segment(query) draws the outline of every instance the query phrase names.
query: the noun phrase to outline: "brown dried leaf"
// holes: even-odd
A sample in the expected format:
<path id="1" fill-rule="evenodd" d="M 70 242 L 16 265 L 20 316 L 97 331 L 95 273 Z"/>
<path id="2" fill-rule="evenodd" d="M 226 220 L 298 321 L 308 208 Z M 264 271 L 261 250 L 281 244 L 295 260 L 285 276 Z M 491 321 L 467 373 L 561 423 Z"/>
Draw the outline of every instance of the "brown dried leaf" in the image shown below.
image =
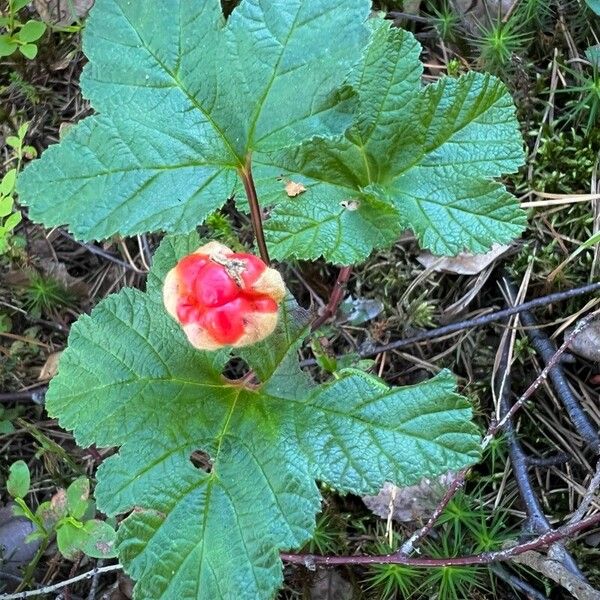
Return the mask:
<path id="1" fill-rule="evenodd" d="M 61 488 L 53 495 L 50 501 L 52 508 L 56 514 L 62 516 L 66 515 L 67 511 L 67 507 L 68 501 L 67 497 L 66 490 Z"/>
<path id="2" fill-rule="evenodd" d="M 461 275 L 474 275 L 478 274 L 509 250 L 511 246 L 494 244 L 489 252 L 485 254 L 479 254 L 461 253 L 454 257 L 439 257 L 425 251 L 420 254 L 417 259 L 424 267 L 429 268 L 436 272 L 443 272 Z"/>
<path id="3" fill-rule="evenodd" d="M 307 188 L 301 183 L 296 182 L 289 180 L 285 186 L 285 191 L 289 197 L 295 197 L 305 192 Z"/>
<path id="4" fill-rule="evenodd" d="M 352 585 L 341 576 L 337 571 L 333 570 L 320 569 L 316 575 L 310 591 L 310 600 L 353 600 L 354 596 Z"/>
<path id="5" fill-rule="evenodd" d="M 90 290 L 89 286 L 82 279 L 74 277 L 69 274 L 65 264 L 51 259 L 43 259 L 38 262 L 39 267 L 45 275 L 57 281 L 63 287 L 77 296 L 84 299 L 89 298 Z"/>
<path id="6" fill-rule="evenodd" d="M 481 27 L 490 24 L 490 19 L 493 23 L 505 16 L 510 8 L 514 4 L 515 0 L 451 0 L 455 10 L 462 19 L 463 23 L 471 33 L 478 33 Z"/>
<path id="7" fill-rule="evenodd" d="M 58 370 L 59 360 L 62 353 L 61 351 L 50 354 L 47 358 L 45 362 L 40 371 L 38 378 L 38 380 L 42 380 L 46 381 L 52 379 L 56 374 Z"/>
<path id="8" fill-rule="evenodd" d="M 421 520 L 431 514 L 444 494 L 447 487 L 451 484 L 455 477 L 455 473 L 449 472 L 436 479 L 423 479 L 419 484 L 400 488 L 387 482 L 377 496 L 366 496 L 362 498 L 366 506 L 376 515 L 387 520 L 392 509 L 392 519 L 401 522 L 409 522 Z"/>
<path id="9" fill-rule="evenodd" d="M 65 26 L 70 25 L 80 19 L 85 18 L 94 4 L 94 0 L 34 0 L 34 5 L 42 20 L 53 25 Z"/>

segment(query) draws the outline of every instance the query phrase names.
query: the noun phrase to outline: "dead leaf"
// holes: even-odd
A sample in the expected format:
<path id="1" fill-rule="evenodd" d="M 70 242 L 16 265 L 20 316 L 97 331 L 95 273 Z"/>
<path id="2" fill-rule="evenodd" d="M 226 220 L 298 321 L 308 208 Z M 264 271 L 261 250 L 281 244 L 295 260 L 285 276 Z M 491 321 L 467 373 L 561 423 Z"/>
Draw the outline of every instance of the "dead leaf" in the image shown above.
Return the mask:
<path id="1" fill-rule="evenodd" d="M 411 522 L 421 520 L 431 514 L 444 494 L 447 488 L 455 478 L 455 473 L 449 472 L 436 479 L 424 479 L 418 484 L 413 486 L 399 487 L 387 482 L 377 496 L 366 496 L 362 498 L 366 506 L 376 515 L 387 520 L 392 510 L 392 519 L 401 522 Z"/>
<path id="2" fill-rule="evenodd" d="M 53 378 L 56 374 L 58 370 L 59 361 L 62 351 L 50 353 L 40 371 L 38 378 L 38 380 L 42 381 L 47 381 Z"/>
<path id="3" fill-rule="evenodd" d="M 328 569 L 320 569 L 315 576 L 314 581 L 310 590 L 310 600 L 353 600 L 354 596 L 352 585 L 341 576 L 337 571 Z"/>
<path id="4" fill-rule="evenodd" d="M 53 510 L 58 514 L 66 514 L 66 509 L 68 501 L 67 497 L 66 490 L 60 488 L 52 497 L 50 502 Z"/>
<path id="5" fill-rule="evenodd" d="M 51 70 L 56 71 L 61 71 L 65 69 L 70 65 L 72 61 L 78 57 L 78 50 L 73 50 L 66 53 L 54 61 L 50 66 Z M 59 134 L 60 136 L 60 129 Z"/>
<path id="6" fill-rule="evenodd" d="M 420 254 L 417 259 L 423 266 L 436 272 L 443 272 L 461 275 L 474 275 L 478 274 L 509 250 L 511 246 L 494 244 L 489 252 L 482 254 L 461 253 L 454 257 L 443 257 L 437 256 L 425 251 Z"/>
<path id="7" fill-rule="evenodd" d="M 68 122 L 62 122 L 59 127 L 59 140 L 62 140 L 65 136 L 72 128 L 74 125 L 74 123 Z"/>
<path id="8" fill-rule="evenodd" d="M 285 191 L 289 197 L 295 197 L 305 192 L 307 188 L 301 183 L 296 182 L 289 180 L 285 186 Z"/>
<path id="9" fill-rule="evenodd" d="M 79 297 L 85 299 L 89 299 L 90 290 L 89 286 L 81 279 L 70 275 L 65 264 L 51 259 L 43 259 L 36 262 L 40 269 L 46 276 L 55 280 L 65 289 Z"/>
<path id="10" fill-rule="evenodd" d="M 515 0 L 451 0 L 454 8 L 463 23 L 471 33 L 478 33 L 482 27 L 489 25 L 490 21 L 495 22 L 505 16 L 513 4 Z"/>
<path id="11" fill-rule="evenodd" d="M 70 25 L 81 19 L 85 18 L 94 4 L 94 0 L 34 0 L 34 5 L 42 20 L 50 24 L 62 26 Z"/>
<path id="12" fill-rule="evenodd" d="M 570 342 L 569 349 L 573 352 L 591 361 L 600 362 L 600 319 L 596 319 L 589 324 L 575 339 Z M 565 331 L 565 338 L 569 337 L 573 330 L 573 326 Z"/>

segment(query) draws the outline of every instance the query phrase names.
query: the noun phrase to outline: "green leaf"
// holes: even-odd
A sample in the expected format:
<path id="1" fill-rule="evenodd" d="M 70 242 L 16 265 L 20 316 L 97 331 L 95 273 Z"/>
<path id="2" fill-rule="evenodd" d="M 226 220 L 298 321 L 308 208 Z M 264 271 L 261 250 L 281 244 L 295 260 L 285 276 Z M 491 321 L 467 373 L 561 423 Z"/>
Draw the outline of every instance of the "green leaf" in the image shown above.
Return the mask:
<path id="1" fill-rule="evenodd" d="M 27 43 L 19 46 L 19 51 L 27 58 L 32 59 L 36 57 L 38 52 L 38 49 L 36 45 L 32 43 Z"/>
<path id="2" fill-rule="evenodd" d="M 80 85 L 99 114 L 84 120 L 67 134 L 61 143 L 48 149 L 40 160 L 27 167 L 17 183 L 21 201 L 30 206 L 30 217 L 49 226 L 67 224 L 76 236 L 89 239 L 151 231 L 188 232 L 227 200 L 233 189 L 237 171 L 244 169 L 251 153 L 271 151 L 319 135 L 339 134 L 349 125 L 354 100 L 348 88 L 342 88 L 347 72 L 357 61 L 368 36 L 364 23 L 371 4 L 366 0 L 341 0 L 333 4 L 326 0 L 271 0 L 243 0 L 225 22 L 218 0 L 175 0 L 156 4 L 141 0 L 97 0 L 90 14 L 84 34 L 84 50 L 89 59 Z"/>
<path id="3" fill-rule="evenodd" d="M 0 218 L 8 216 L 13 211 L 14 199 L 10 196 L 0 198 Z"/>
<path id="4" fill-rule="evenodd" d="M 18 42 L 8 35 L 0 35 L 0 57 L 9 56 L 13 54 L 17 50 L 18 46 Z"/>
<path id="5" fill-rule="evenodd" d="M 12 148 L 15 149 L 19 149 L 21 146 L 21 140 L 16 136 L 8 136 L 6 139 L 6 144 Z"/>
<path id="6" fill-rule="evenodd" d="M 87 535 L 81 546 L 81 550 L 88 556 L 101 559 L 108 558 L 112 558 L 117 556 L 116 548 L 117 534 L 114 528 L 106 522 L 94 519 L 87 521 L 84 525 L 84 529 Z"/>
<path id="7" fill-rule="evenodd" d="M 14 189 L 16 178 L 17 172 L 18 171 L 14 168 L 7 171 L 4 175 L 0 183 L 0 194 L 5 196 L 11 193 Z"/>
<path id="8" fill-rule="evenodd" d="M 68 559 L 74 559 L 79 551 L 91 557 L 103 559 L 106 558 L 112 558 L 116 556 L 116 532 L 108 523 L 97 520 L 90 520 L 80 526 L 73 524 L 71 521 L 67 520 L 60 524 L 57 530 L 57 541 L 58 547 L 62 555 Z"/>
<path id="9" fill-rule="evenodd" d="M 600 15 L 600 0 L 586 0 L 586 2 L 589 8 L 598 15 Z"/>
<path id="10" fill-rule="evenodd" d="M 8 493 L 14 498 L 24 498 L 28 493 L 30 485 L 30 473 L 27 464 L 22 460 L 18 460 L 11 465 L 9 469 L 9 475 L 6 484 Z"/>
<path id="11" fill-rule="evenodd" d="M 16 12 L 20 10 L 26 6 L 32 0 L 10 0 L 10 6 L 13 12 Z"/>
<path id="12" fill-rule="evenodd" d="M 0 419 L 0 435 L 4 435 L 12 433 L 15 431 L 14 426 L 11 421 L 3 419 Z"/>
<path id="13" fill-rule="evenodd" d="M 19 139 L 23 141 L 24 140 L 28 130 L 29 126 L 29 122 L 24 122 L 19 126 L 18 131 L 18 135 Z"/>
<path id="14" fill-rule="evenodd" d="M 479 457 L 479 438 L 468 402 L 454 392 L 455 381 L 446 371 L 429 382 L 407 388 L 391 388 L 375 377 L 353 370 L 340 371 L 337 380 L 318 385 L 299 369 L 297 350 L 307 332 L 307 316 L 290 298 L 281 309 L 277 331 L 259 345 L 237 352 L 254 371 L 259 383 L 250 385 L 224 380 L 222 372 L 231 355 L 225 351 L 213 353 L 196 351 L 188 344 L 178 325 L 167 315 L 161 303 L 159 281 L 183 253 L 196 248 L 198 236 L 166 238 L 156 255 L 147 293 L 126 289 L 106 299 L 73 326 L 58 376 L 52 380 L 47 396 L 47 411 L 75 434 L 79 445 L 120 446 L 119 452 L 104 461 L 97 473 L 96 498 L 100 509 L 110 515 L 128 513 L 118 532 L 118 555 L 126 570 L 137 581 L 136 598 L 217 600 L 236 597 L 242 600 L 269 600 L 283 580 L 279 550 L 301 547 L 311 536 L 320 502 L 316 479 L 344 492 L 373 493 L 387 480 L 403 485 L 474 463 Z"/>
<path id="15" fill-rule="evenodd" d="M 76 519 L 82 519 L 82 518 L 86 512 L 90 502 L 89 500 L 90 488 L 89 480 L 83 476 L 72 482 L 67 489 L 67 506 L 69 515 Z"/>
<path id="16" fill-rule="evenodd" d="M 3 229 L 8 232 L 13 230 L 22 220 L 22 214 L 18 211 L 11 214 L 6 220 L 3 225 Z"/>
<path id="17" fill-rule="evenodd" d="M 33 20 L 29 20 L 21 28 L 18 33 L 18 37 L 20 41 L 25 43 L 37 41 L 45 33 L 46 29 L 46 24 L 40 21 Z"/>
<path id="18" fill-rule="evenodd" d="M 271 213 L 271 218 L 265 222 L 266 236 L 273 258 L 295 257 L 302 259 L 316 259 L 321 256 L 330 262 L 342 265 L 354 264 L 366 260 L 372 249 L 392 245 L 404 228 L 403 221 L 396 209 L 390 205 L 372 198 L 364 197 L 358 201 L 341 188 L 328 189 L 324 186 L 319 186 L 295 198 L 291 198 L 278 204 Z"/>
<path id="19" fill-rule="evenodd" d="M 514 197 L 492 179 L 505 173 L 514 172 L 523 162 L 523 146 L 512 100 L 505 86 L 498 80 L 488 75 L 470 73 L 457 79 L 443 77 L 435 84 L 422 87 L 420 80 L 419 46 L 412 35 L 377 19 L 372 19 L 372 39 L 362 65 L 352 81 L 358 89 L 360 102 L 357 118 L 344 136 L 332 139 L 316 137 L 295 148 L 267 157 L 257 156 L 257 182 L 267 181 L 275 162 L 293 178 L 299 174 L 312 180 L 313 197 L 307 193 L 289 201 L 279 192 L 278 206 L 266 226 L 274 255 L 313 257 L 320 252 L 328 261 L 345 263 L 363 259 L 372 249 L 391 244 L 401 226 L 412 229 L 425 247 L 437 254 L 456 254 L 462 251 L 484 252 L 495 242 L 508 242 L 523 231 L 526 220 Z M 338 220 L 335 229 L 331 227 L 333 207 L 340 193 L 366 203 L 373 195 L 387 207 L 371 211 L 370 224 L 357 223 L 357 219 Z M 361 248 L 339 251 L 327 241 L 333 229 L 340 246 L 356 244 Z M 273 198 L 272 174 L 271 183 L 259 188 L 259 194 Z M 311 234 L 318 236 L 319 242 L 311 242 Z"/>

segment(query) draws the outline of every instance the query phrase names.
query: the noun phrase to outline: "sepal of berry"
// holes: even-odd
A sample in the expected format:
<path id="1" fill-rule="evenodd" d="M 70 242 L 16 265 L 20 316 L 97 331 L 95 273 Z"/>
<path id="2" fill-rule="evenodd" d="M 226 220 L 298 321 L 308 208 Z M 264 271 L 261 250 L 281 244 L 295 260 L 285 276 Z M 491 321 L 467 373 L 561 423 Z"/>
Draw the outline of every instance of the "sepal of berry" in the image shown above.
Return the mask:
<path id="1" fill-rule="evenodd" d="M 256 343 L 272 333 L 278 321 L 278 308 L 285 295 L 285 285 L 279 272 L 270 268 L 259 258 L 251 254 L 233 252 L 230 248 L 217 242 L 210 242 L 182 259 L 166 276 L 163 289 L 163 299 L 167 311 L 182 327 L 191 344 L 200 350 L 215 350 L 225 346 L 241 347 Z"/>

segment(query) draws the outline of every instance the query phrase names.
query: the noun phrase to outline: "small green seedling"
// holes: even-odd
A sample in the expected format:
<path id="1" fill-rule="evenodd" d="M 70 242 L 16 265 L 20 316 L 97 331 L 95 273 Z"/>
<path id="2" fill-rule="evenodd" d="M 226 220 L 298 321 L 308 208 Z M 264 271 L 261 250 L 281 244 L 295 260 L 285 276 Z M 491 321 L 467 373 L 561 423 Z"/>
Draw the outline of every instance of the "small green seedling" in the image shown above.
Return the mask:
<path id="1" fill-rule="evenodd" d="M 28 123 L 23 123 L 18 129 L 16 136 L 8 136 L 6 139 L 6 145 L 12 149 L 12 157 L 8 163 L 16 161 L 16 166 L 7 170 L 0 182 L 0 255 L 4 254 L 10 249 L 11 235 L 14 230 L 21 221 L 22 216 L 19 210 L 15 208 L 15 186 L 17 175 L 21 168 L 23 157 L 32 158 L 37 154 L 35 148 L 24 144 L 25 137 L 28 129 Z M 2 43 L 0 38 L 0 49 Z"/>
<path id="2" fill-rule="evenodd" d="M 35 20 L 29 20 L 24 23 L 18 19 L 18 12 L 26 6 L 30 0 L 9 0 L 6 13 L 0 13 L 0 27 L 4 29 L 0 36 L 0 57 L 9 56 L 18 51 L 24 56 L 29 59 L 36 58 L 38 51 L 38 47 L 36 43 L 44 34 L 46 30 L 46 24 L 41 21 Z"/>
<path id="3" fill-rule="evenodd" d="M 30 488 L 30 473 L 27 464 L 20 459 L 11 465 L 7 482 L 7 490 L 15 503 L 14 515 L 24 517 L 31 521 L 36 528 L 27 538 L 28 543 L 39 539 L 44 550 L 55 535 L 59 551 L 66 559 L 74 559 L 80 551 L 93 558 L 111 558 L 115 556 L 115 545 L 116 533 L 113 527 L 108 523 L 94 518 L 96 510 L 95 505 L 90 499 L 90 484 L 87 478 L 81 477 L 72 482 L 66 490 L 60 488 L 50 500 L 39 505 L 34 512 L 25 501 Z M 43 552 L 38 551 L 32 562 L 36 563 Z"/>
<path id="4" fill-rule="evenodd" d="M 19 408 L 8 409 L 4 407 L 0 406 L 0 436 L 8 434 L 14 432 L 14 428 L 13 421 L 19 416 L 21 412 Z"/>

